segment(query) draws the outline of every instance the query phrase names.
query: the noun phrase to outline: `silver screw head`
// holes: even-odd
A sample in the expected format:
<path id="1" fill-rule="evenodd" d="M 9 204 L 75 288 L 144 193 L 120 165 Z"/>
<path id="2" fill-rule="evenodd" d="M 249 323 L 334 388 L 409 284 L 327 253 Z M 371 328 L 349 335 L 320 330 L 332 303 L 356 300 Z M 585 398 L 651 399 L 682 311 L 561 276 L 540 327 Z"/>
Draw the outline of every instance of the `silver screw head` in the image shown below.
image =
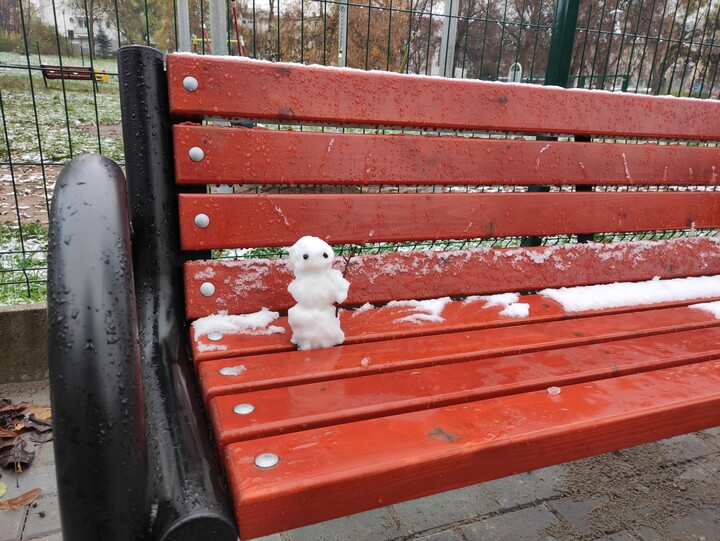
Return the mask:
<path id="1" fill-rule="evenodd" d="M 252 404 L 244 403 L 243 404 L 239 404 L 235 406 L 233 410 L 235 414 L 242 415 L 247 415 L 253 412 L 255 408 Z"/>
<path id="2" fill-rule="evenodd" d="M 208 282 L 204 282 L 200 287 L 200 292 L 203 296 L 208 297 L 213 295 L 215 291 L 215 287 L 212 283 Z"/>
<path id="3" fill-rule="evenodd" d="M 192 161 L 198 162 L 204 159 L 204 151 L 199 147 L 195 146 L 190 149 L 188 153 L 189 157 Z"/>
<path id="4" fill-rule="evenodd" d="M 258 468 L 263 469 L 267 469 L 271 468 L 275 466 L 279 463 L 279 458 L 276 454 L 270 453 L 265 453 L 258 455 L 255 459 L 255 464 Z"/>
<path id="5" fill-rule="evenodd" d="M 188 76 L 183 79 L 183 85 L 184 89 L 190 92 L 194 92 L 198 88 L 199 84 L 197 79 L 196 78 L 191 76 Z"/>
<path id="6" fill-rule="evenodd" d="M 212 332 L 207 335 L 208 340 L 213 341 L 218 341 L 222 339 L 224 335 L 222 333 L 216 332 Z"/>
<path id="7" fill-rule="evenodd" d="M 203 213 L 202 213 L 195 216 L 194 221 L 195 225 L 199 228 L 205 228 L 209 225 L 210 221 L 209 216 Z"/>

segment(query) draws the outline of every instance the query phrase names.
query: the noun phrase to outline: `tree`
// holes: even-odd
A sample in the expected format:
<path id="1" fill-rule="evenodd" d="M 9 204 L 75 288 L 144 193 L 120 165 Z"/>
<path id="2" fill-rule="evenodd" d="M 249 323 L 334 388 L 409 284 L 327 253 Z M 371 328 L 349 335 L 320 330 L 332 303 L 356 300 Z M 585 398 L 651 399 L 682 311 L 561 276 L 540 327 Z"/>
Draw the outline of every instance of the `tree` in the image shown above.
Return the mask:
<path id="1" fill-rule="evenodd" d="M 102 27 L 101 27 L 98 33 L 95 37 L 95 44 L 98 52 L 101 58 L 109 58 L 111 51 L 111 39 Z"/>

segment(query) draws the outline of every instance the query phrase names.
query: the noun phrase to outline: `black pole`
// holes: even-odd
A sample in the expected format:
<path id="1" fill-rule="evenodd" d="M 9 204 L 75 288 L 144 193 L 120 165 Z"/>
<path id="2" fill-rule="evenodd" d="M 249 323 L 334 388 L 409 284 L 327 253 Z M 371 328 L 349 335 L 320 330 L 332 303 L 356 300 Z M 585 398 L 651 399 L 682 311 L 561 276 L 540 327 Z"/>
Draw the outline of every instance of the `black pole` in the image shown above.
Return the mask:
<path id="1" fill-rule="evenodd" d="M 73 159 L 60 173 L 52 202 L 49 237 L 48 282 L 49 360 L 53 421 L 53 434 L 61 520 L 64 540 L 146 540 L 149 523 L 147 487 L 147 450 L 127 203 L 123 173 L 114 162 L 97 155 L 83 155 Z"/>
<path id="2" fill-rule="evenodd" d="M 191 373 L 187 345 L 187 330 L 184 317 L 183 290 L 179 244 L 177 194 L 174 187 L 172 137 L 168 105 L 167 83 L 162 54 L 155 49 L 144 46 L 127 46 L 118 51 L 121 111 L 129 198 L 133 231 L 133 253 L 138 312 L 140 351 L 143 365 L 148 437 L 150 443 L 151 483 L 152 496 L 158 506 L 153 528 L 153 538 L 165 541 L 190 540 L 236 541 L 237 535 L 218 464 L 218 454 L 211 444 L 209 431 Z"/>
<path id="3" fill-rule="evenodd" d="M 545 79 L 545 85 L 551 85 L 567 87 L 571 65 L 574 41 L 579 8 L 579 0 L 557 0 L 555 17 L 552 34 Z"/>
<path id="4" fill-rule="evenodd" d="M 555 15 L 544 84 L 564 87 L 567 88 L 568 84 L 579 6 L 579 0 L 557 0 Z M 540 246 L 542 242 L 542 237 L 521 237 L 521 246 Z M 550 192 L 550 186 L 529 186 L 528 192 Z M 557 137 L 538 137 L 539 140 L 557 140 Z"/>

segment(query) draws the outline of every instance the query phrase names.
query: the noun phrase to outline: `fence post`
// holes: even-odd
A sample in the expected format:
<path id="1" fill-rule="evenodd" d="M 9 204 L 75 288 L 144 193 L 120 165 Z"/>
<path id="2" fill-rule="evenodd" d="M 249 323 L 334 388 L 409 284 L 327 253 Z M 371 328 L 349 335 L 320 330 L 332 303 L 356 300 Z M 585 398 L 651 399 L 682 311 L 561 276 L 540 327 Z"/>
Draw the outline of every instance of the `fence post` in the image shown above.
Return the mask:
<path id="1" fill-rule="evenodd" d="M 555 17 L 544 84 L 567 87 L 572 57 L 574 39 L 578 16 L 579 0 L 557 0 Z M 539 246 L 542 242 L 542 237 L 521 237 L 521 246 Z M 549 186 L 529 186 L 528 192 L 549 192 Z M 556 137 L 537 137 L 543 140 L 556 140 Z"/>
<path id="2" fill-rule="evenodd" d="M 459 0 L 446 0 L 445 5 L 442 26 L 440 53 L 440 75 L 444 77 L 449 77 L 453 78 L 455 75 L 454 65 L 455 61 L 455 47 L 458 18 L 457 19 Z"/>
<path id="3" fill-rule="evenodd" d="M 567 87 L 573 50 L 574 39 L 577 23 L 579 0 L 557 0 L 555 17 L 546 71 L 545 85 L 553 85 Z"/>
<path id="4" fill-rule="evenodd" d="M 228 39 L 227 16 L 227 6 L 225 0 L 210 0 L 209 4 L 210 14 L 210 30 L 212 51 L 214 55 L 228 55 Z"/>
<path id="5" fill-rule="evenodd" d="M 178 0 L 176 5 L 177 29 L 177 51 L 182 52 L 190 52 L 191 48 L 188 0 Z"/>

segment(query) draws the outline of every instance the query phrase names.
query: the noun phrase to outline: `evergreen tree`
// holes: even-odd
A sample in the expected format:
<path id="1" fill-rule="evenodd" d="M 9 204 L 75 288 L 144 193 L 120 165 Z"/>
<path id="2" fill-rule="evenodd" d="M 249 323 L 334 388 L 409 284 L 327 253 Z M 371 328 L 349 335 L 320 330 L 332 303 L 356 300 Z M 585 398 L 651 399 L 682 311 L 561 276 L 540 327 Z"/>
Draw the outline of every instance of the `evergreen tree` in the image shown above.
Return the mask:
<path id="1" fill-rule="evenodd" d="M 97 49 L 97 53 L 103 58 L 108 58 L 111 53 L 111 40 L 107 33 L 101 27 L 95 38 L 95 44 Z"/>

